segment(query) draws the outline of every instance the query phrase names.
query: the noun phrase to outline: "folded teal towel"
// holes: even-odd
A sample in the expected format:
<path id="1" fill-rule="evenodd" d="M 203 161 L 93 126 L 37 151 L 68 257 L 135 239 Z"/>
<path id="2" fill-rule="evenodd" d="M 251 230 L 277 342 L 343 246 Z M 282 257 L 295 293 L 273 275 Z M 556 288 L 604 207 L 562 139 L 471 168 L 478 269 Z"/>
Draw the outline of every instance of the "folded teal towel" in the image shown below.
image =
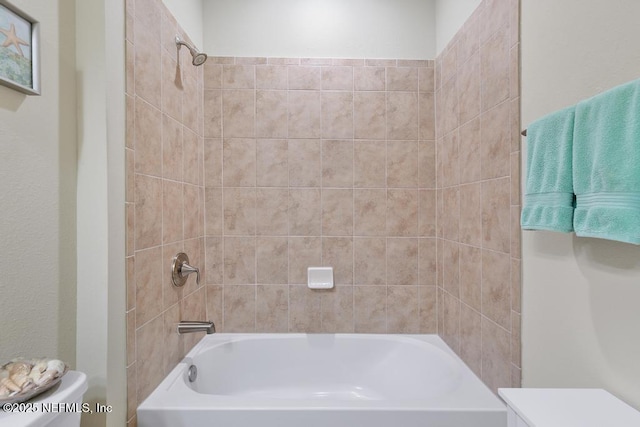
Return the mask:
<path id="1" fill-rule="evenodd" d="M 574 133 L 573 176 L 576 198 L 576 208 L 574 216 L 574 226 L 577 236 L 602 238 L 636 244 L 640 244 L 640 79 L 620 86 L 581 102 L 577 104 Z"/>
<path id="2" fill-rule="evenodd" d="M 529 230 L 547 230 L 565 232 L 573 232 L 573 221 L 574 199 L 572 169 L 572 150 L 575 110 L 575 106 L 571 106 L 543 117 L 531 124 L 527 130 L 527 168 L 524 201 L 521 217 L 521 228 Z"/>

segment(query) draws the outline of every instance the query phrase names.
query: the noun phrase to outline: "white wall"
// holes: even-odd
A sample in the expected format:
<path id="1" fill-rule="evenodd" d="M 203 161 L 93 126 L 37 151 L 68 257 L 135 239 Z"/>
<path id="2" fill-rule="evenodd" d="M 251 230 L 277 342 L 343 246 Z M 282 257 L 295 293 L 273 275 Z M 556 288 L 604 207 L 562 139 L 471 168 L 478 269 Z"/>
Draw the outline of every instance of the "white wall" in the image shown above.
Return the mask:
<path id="1" fill-rule="evenodd" d="M 203 50 L 203 0 L 163 0 L 163 2 L 195 44 L 198 49 Z"/>
<path id="2" fill-rule="evenodd" d="M 76 0 L 78 124 L 77 129 L 78 148 L 77 171 L 77 237 L 78 259 L 77 278 L 78 282 L 77 301 L 77 368 L 88 375 L 89 388 L 84 397 L 85 402 L 113 405 L 113 412 L 108 414 L 82 414 L 82 426 L 123 426 L 126 421 L 126 338 L 125 316 L 126 304 L 125 267 L 124 168 L 125 110 L 124 88 L 125 56 L 123 40 L 111 34 L 124 34 L 124 3 L 107 0 L 95 0 L 91 2 Z"/>
<path id="3" fill-rule="evenodd" d="M 473 12 L 480 4 L 482 0 L 436 0 L 436 53 L 439 55 L 453 37 L 460 29 Z"/>
<path id="4" fill-rule="evenodd" d="M 85 399 L 113 404 L 114 412 L 108 416 L 83 416 L 83 425 L 124 425 L 126 408 L 124 297 L 124 51 L 121 39 L 106 36 L 115 32 L 124 34 L 124 2 L 90 2 L 71 0 L 13 0 L 14 4 L 41 22 L 41 96 L 27 96 L 0 86 L 0 221 L 0 268 L 3 273 L 0 282 L 0 362 L 18 356 L 42 356 L 57 357 L 89 375 L 90 387 Z M 76 38 L 78 42 L 78 65 L 76 69 Z"/>
<path id="5" fill-rule="evenodd" d="M 75 367 L 76 259 L 75 207 L 76 182 L 75 50 L 74 0 L 12 0 L 13 4 L 41 22 L 41 96 L 27 96 L 0 85 L 0 93 L 0 259 L 0 362 L 18 356 L 43 356 L 58 357 Z"/>
<path id="6" fill-rule="evenodd" d="M 204 0 L 204 49 L 209 55 L 228 56 L 312 57 L 377 58 L 435 59 L 435 0 L 274 0 L 266 1 L 244 0 Z"/>
<path id="7" fill-rule="evenodd" d="M 602 387 L 640 409 L 640 246 L 550 232 L 523 232 L 523 385 L 527 387 Z M 640 77 L 640 56 L 638 47 L 640 4 L 637 0 L 618 0 L 614 2 L 585 2 L 581 0 L 522 0 L 522 122 L 524 127 L 539 116 L 572 104 L 606 89 Z"/>

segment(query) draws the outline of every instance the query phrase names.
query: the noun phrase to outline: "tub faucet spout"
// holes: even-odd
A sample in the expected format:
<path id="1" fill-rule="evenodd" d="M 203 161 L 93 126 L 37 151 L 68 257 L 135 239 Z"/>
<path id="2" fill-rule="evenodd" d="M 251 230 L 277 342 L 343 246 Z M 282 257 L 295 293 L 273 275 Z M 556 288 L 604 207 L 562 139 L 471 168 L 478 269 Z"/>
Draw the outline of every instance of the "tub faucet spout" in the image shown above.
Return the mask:
<path id="1" fill-rule="evenodd" d="M 183 334 L 187 333 L 200 332 L 204 331 L 208 334 L 212 334 L 215 333 L 215 326 L 213 321 L 182 321 L 177 325 L 177 330 L 178 334 Z"/>

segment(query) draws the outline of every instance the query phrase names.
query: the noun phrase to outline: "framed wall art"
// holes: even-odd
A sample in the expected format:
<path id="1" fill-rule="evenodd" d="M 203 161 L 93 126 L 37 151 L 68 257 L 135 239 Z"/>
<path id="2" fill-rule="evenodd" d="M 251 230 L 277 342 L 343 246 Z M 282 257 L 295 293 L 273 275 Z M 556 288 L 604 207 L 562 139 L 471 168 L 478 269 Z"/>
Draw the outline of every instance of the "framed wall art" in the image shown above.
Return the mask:
<path id="1" fill-rule="evenodd" d="M 28 15 L 4 0 L 0 0 L 0 84 L 30 95 L 40 95 L 39 52 L 39 23 Z"/>

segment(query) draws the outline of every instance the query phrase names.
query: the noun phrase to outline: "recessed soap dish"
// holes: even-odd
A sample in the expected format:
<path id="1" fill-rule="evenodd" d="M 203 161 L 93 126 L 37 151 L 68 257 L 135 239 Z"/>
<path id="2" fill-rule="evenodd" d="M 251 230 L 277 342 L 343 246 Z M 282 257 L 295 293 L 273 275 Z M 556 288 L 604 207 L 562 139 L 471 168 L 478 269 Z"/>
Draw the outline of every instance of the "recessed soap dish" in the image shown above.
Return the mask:
<path id="1" fill-rule="evenodd" d="M 334 287 L 333 272 L 333 267 L 308 267 L 308 287 L 311 289 L 330 289 Z"/>

